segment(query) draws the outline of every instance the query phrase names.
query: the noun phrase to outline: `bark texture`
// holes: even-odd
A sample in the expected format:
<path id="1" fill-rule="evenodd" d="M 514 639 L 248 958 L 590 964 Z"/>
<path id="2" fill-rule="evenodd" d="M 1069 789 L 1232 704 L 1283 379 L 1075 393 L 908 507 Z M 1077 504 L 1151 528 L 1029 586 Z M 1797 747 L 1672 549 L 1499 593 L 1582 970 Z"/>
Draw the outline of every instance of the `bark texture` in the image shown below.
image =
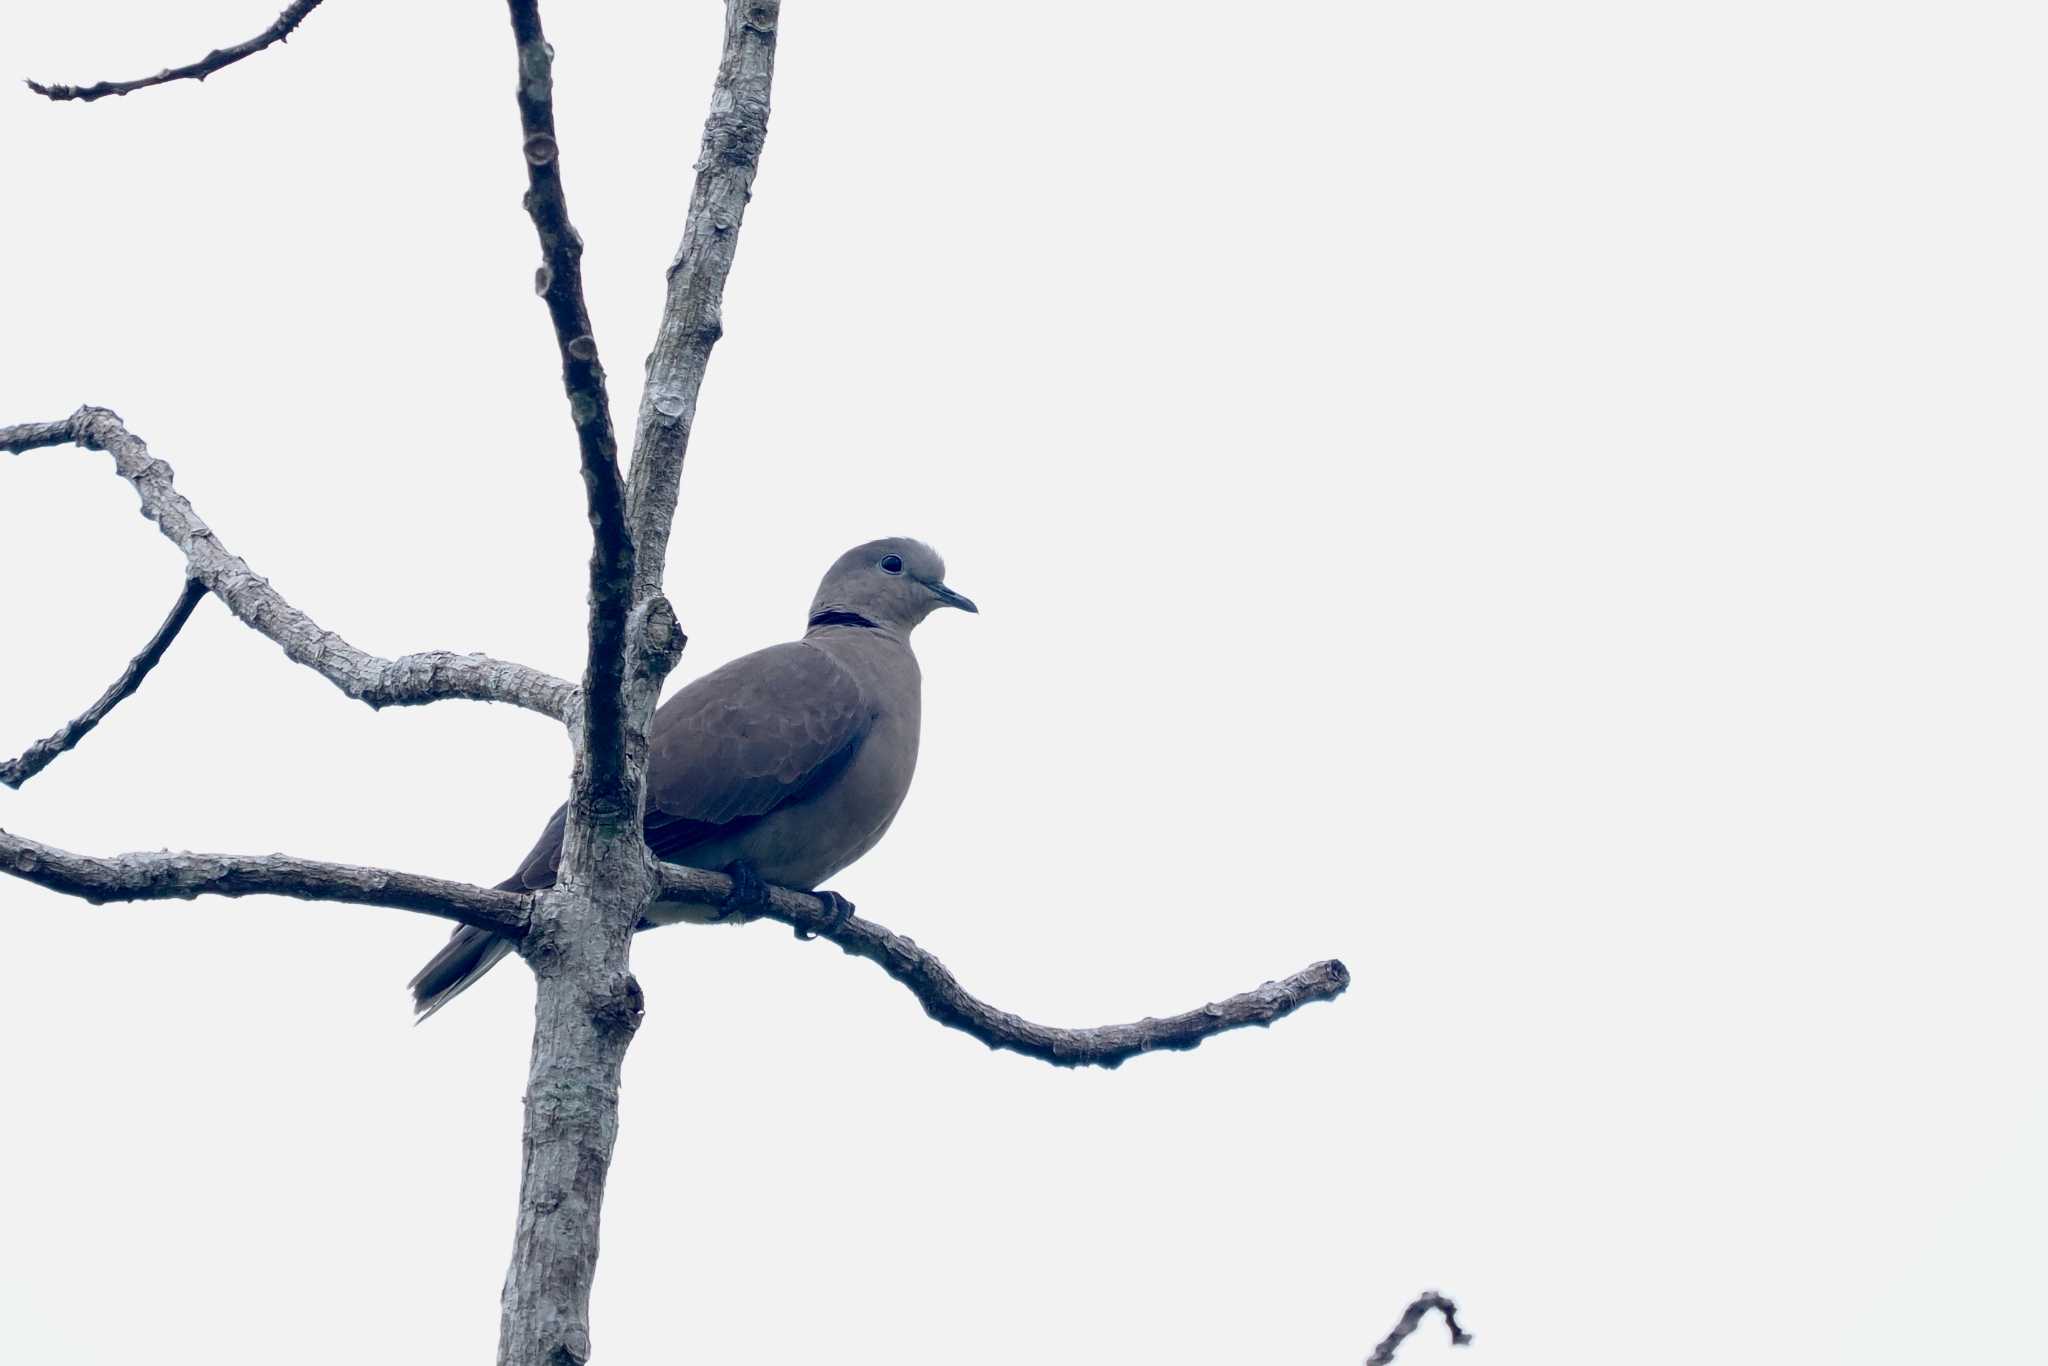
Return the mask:
<path id="1" fill-rule="evenodd" d="M 126 853 L 105 858 L 80 855 L 0 830 L 0 872 L 97 904 L 219 896 L 277 895 L 307 900 L 386 906 L 429 914 L 517 938 L 527 933 L 532 896 L 368 866 L 337 864 L 279 854 L 241 855 L 161 851 Z"/>
<path id="2" fill-rule="evenodd" d="M 638 555 L 636 592 L 641 598 L 659 590 L 678 497 L 679 483 L 702 384 L 712 349 L 723 334 L 722 299 L 767 131 L 779 16 L 779 0 L 726 0 L 724 45 L 695 169 L 695 180 L 682 240 L 668 272 L 666 300 L 655 344 L 646 361 L 646 381 L 637 421 L 628 504 Z"/>
<path id="3" fill-rule="evenodd" d="M 631 934 L 657 887 L 643 835 L 648 731 L 663 681 L 686 643 L 661 584 L 689 420 L 716 331 L 717 311 L 766 124 L 776 6 L 768 0 L 727 0 L 725 40 L 693 196 L 649 374 L 621 530 L 615 458 L 592 435 L 609 432 L 601 372 L 582 297 L 579 239 L 568 223 L 553 135 L 552 61 L 532 0 L 509 0 L 520 61 L 519 100 L 529 173 L 528 203 L 546 258 L 537 280 L 555 326 L 572 417 L 578 427 L 593 535 L 589 639 L 559 885 L 539 897 L 534 930 L 521 947 L 537 977 L 536 1030 L 528 1082 L 520 1215 L 501 1305 L 500 1366 L 575 1366 L 591 1353 L 587 1307 L 599 1244 L 599 1213 L 616 1130 L 619 1069 L 643 1009 L 627 965 Z M 707 171 L 713 147 L 729 153 Z"/>
<path id="4" fill-rule="evenodd" d="M 583 859 L 584 868 L 598 867 L 597 885 L 567 881 L 537 896 L 534 924 L 520 949 L 536 975 L 535 1024 L 523 1123 L 521 1192 L 512 1257 L 501 1297 L 500 1366 L 580 1366 L 591 1354 L 589 1302 L 599 1247 L 602 1202 L 617 1132 L 620 1073 L 625 1052 L 644 1014 L 642 991 L 627 970 L 627 941 L 646 892 L 642 855 L 624 840 L 606 840 L 603 856 Z"/>
<path id="5" fill-rule="evenodd" d="M 346 694 L 375 708 L 429 703 L 453 698 L 504 702 L 565 720 L 577 694 L 573 684 L 532 668 L 482 655 L 434 651 L 387 659 L 364 652 L 297 609 L 227 547 L 174 486 L 174 473 L 109 409 L 86 406 L 59 422 L 0 427 L 0 451 L 17 452 L 69 443 L 112 454 L 117 472 L 137 490 L 142 512 L 186 555 L 188 576 L 216 595 L 240 621 L 281 646 L 289 658 L 318 672 Z"/>
<path id="6" fill-rule="evenodd" d="M 641 824 L 649 701 L 676 655 L 644 649 L 624 701 L 628 714 L 623 777 L 632 795 L 625 809 L 589 797 L 589 775 L 579 743 L 559 882 L 536 896 L 533 926 L 519 948 L 536 976 L 535 1024 L 523 1124 L 521 1194 L 513 1251 L 501 1299 L 500 1366 L 578 1366 L 590 1356 L 589 1298 L 599 1250 L 600 1212 L 617 1130 L 618 1091 L 623 1058 L 643 1014 L 643 997 L 627 966 L 630 939 L 656 886 Z"/>

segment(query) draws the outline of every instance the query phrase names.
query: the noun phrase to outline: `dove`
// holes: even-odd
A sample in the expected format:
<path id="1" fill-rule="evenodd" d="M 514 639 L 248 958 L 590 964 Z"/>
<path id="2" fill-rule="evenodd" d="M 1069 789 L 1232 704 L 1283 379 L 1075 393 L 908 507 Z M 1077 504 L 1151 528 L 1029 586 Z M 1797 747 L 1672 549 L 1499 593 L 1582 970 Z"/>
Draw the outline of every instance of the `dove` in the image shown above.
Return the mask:
<path id="1" fill-rule="evenodd" d="M 686 685 L 657 710 L 650 729 L 645 834 L 652 853 L 662 860 L 732 875 L 734 892 L 721 907 L 655 904 L 639 927 L 724 918 L 758 902 L 769 883 L 816 893 L 831 904 L 842 923 L 852 905 L 817 886 L 874 847 L 891 825 L 909 790 L 920 744 L 921 677 L 909 635 L 931 612 L 945 607 L 978 613 L 976 604 L 944 583 L 945 563 L 931 547 L 910 538 L 885 538 L 854 547 L 832 563 L 812 600 L 804 636 L 740 657 Z M 420 1021 L 440 1010 L 513 949 L 510 939 L 463 925 L 409 983 Z M 560 808 L 503 890 L 532 891 L 553 886 L 559 867 L 566 807 Z"/>

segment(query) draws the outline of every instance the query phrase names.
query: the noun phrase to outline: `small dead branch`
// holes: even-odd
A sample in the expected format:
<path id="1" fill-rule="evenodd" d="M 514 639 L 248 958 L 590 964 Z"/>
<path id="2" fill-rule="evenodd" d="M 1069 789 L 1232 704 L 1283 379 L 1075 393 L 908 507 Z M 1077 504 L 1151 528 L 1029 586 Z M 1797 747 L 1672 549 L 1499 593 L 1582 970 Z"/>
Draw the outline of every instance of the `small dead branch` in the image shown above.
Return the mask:
<path id="1" fill-rule="evenodd" d="M 195 579 L 187 579 L 169 614 L 143 649 L 128 664 L 116 681 L 83 713 L 69 721 L 51 735 L 34 743 L 19 757 L 0 765 L 0 783 L 16 789 L 63 753 L 72 748 L 121 702 L 135 691 L 181 631 L 199 601 L 207 594 L 205 585 Z"/>
<path id="2" fill-rule="evenodd" d="M 52 100 L 89 102 L 111 95 L 123 96 L 134 91 L 187 79 L 202 81 L 211 74 L 278 43 L 285 42 L 294 30 L 323 0 L 294 0 L 271 25 L 253 38 L 226 48 L 216 49 L 197 61 L 180 67 L 166 69 L 152 76 L 128 81 L 115 82 L 103 81 L 84 87 L 26 81 L 33 91 Z"/>
<path id="3" fill-rule="evenodd" d="M 1440 1310 L 1450 1331 L 1453 1345 L 1464 1346 L 1472 1342 L 1472 1335 L 1463 1330 L 1456 1319 L 1457 1309 L 1453 1301 L 1434 1290 L 1423 1294 L 1410 1304 L 1395 1327 L 1366 1360 L 1365 1366 L 1392 1366 L 1397 1349 L 1416 1329 L 1431 1309 Z"/>

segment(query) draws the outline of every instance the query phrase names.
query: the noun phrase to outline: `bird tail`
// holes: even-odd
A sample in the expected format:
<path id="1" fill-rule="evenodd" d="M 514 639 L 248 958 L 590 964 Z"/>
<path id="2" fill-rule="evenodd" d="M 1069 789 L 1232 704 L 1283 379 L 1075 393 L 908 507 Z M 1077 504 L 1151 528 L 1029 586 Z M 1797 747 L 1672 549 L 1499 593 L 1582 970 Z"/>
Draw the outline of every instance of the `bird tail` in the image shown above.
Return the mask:
<path id="1" fill-rule="evenodd" d="M 472 926 L 458 926 L 445 946 L 430 959 L 408 985 L 413 994 L 416 1023 L 423 1022 L 478 980 L 512 949 L 512 940 Z"/>

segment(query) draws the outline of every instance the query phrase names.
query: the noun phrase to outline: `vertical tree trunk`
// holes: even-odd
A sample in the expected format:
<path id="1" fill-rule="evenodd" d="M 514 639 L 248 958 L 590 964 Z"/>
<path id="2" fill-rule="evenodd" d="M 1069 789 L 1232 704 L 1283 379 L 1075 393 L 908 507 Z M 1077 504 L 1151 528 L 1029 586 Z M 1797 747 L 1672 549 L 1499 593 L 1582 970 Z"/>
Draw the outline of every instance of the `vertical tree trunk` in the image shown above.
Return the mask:
<path id="1" fill-rule="evenodd" d="M 534 925 L 522 950 L 534 969 L 537 987 L 534 1039 L 525 1104 L 521 1192 L 514 1251 L 503 1289 L 499 1366 L 579 1366 L 591 1356 L 588 1309 L 598 1250 L 601 1206 L 617 1128 L 618 1095 L 623 1058 L 641 1019 L 644 999 L 627 966 L 630 935 L 651 892 L 637 820 L 598 828 L 581 850 L 565 848 L 563 882 L 538 898 Z"/>
<path id="2" fill-rule="evenodd" d="M 720 332 L 719 305 L 766 130 L 779 0 L 726 0 L 725 35 L 682 245 L 669 274 L 669 297 L 648 373 L 622 525 L 610 512 L 619 494 L 609 436 L 585 445 L 595 543 L 591 584 L 592 629 L 579 710 L 571 725 L 576 751 L 558 886 L 540 897 L 522 949 L 537 978 L 536 1022 L 525 1113 L 521 1199 L 514 1252 L 502 1299 L 499 1366 L 580 1366 L 592 1353 L 587 1309 L 597 1257 L 601 1204 L 617 1127 L 618 1091 L 623 1057 L 642 1014 L 643 998 L 628 970 L 628 943 L 657 886 L 642 832 L 649 728 L 663 680 L 685 644 L 661 585 L 680 472 L 705 364 Z M 581 245 L 568 227 L 552 130 L 551 58 L 534 0 L 511 0 L 522 65 L 521 112 L 531 166 L 529 201 L 545 254 L 569 270 Z M 573 403 L 581 366 L 596 367 L 578 288 L 574 307 L 555 317 Z M 621 640 L 599 629 L 600 619 L 618 615 L 622 594 L 631 601 Z M 623 556 L 606 554 L 621 533 L 630 537 Z M 576 419 L 586 439 L 598 415 Z M 567 275 L 548 272 L 551 290 Z"/>

